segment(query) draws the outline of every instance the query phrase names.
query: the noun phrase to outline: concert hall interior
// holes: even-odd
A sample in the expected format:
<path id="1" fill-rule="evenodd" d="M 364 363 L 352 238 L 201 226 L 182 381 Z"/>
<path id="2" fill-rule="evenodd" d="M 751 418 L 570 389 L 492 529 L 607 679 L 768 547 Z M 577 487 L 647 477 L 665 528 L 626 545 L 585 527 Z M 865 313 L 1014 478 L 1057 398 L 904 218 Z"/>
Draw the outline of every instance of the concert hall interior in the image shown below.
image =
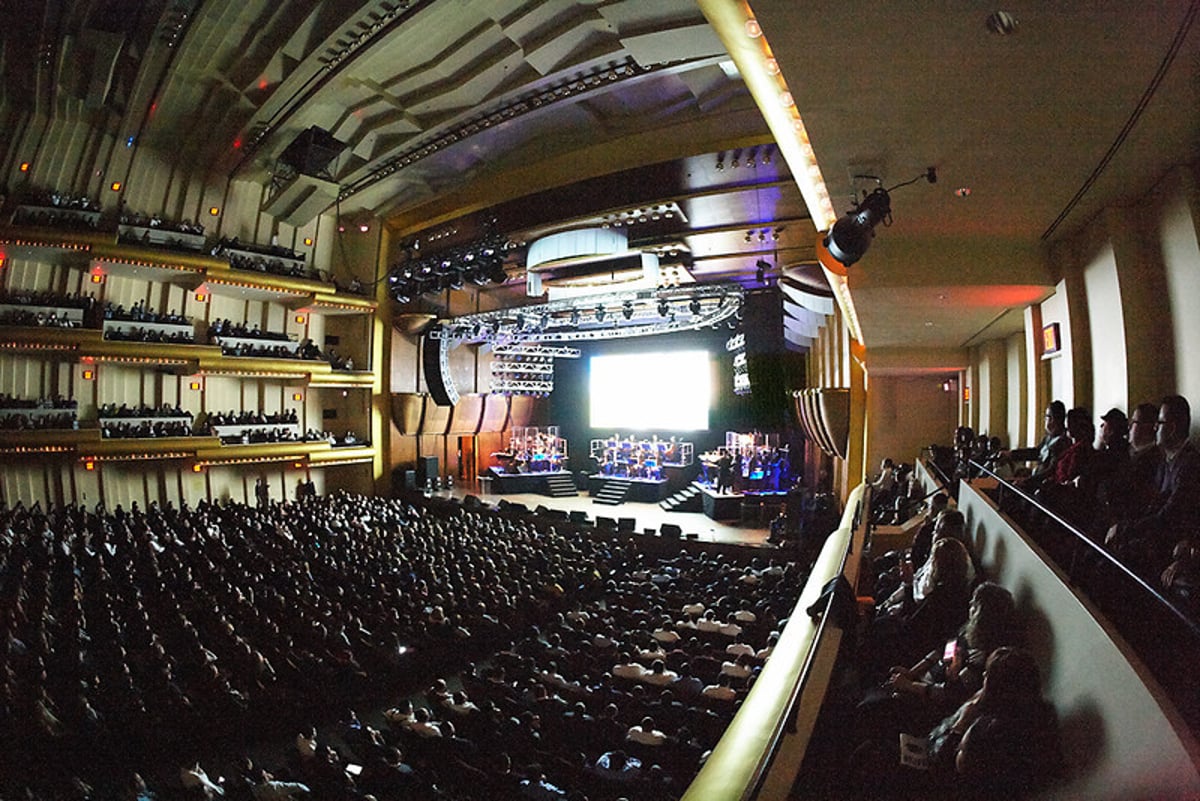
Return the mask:
<path id="1" fill-rule="evenodd" d="M 1188 676 L 1200 649 L 1200 487 L 1187 484 L 1200 413 L 1179 416 L 1200 394 L 1200 0 L 886 4 L 777 0 L 106 0 L 35 2 L 0 6 L 0 735 L 0 796 L 99 798 L 125 793 L 137 769 L 160 798 L 300 792 L 331 798 L 787 799 L 945 796 L 1125 799 L 1200 797 L 1200 693 Z M 1013 647 L 1045 701 L 1016 724 L 994 709 L 931 768 L 902 765 L 892 731 L 875 751 L 846 746 L 864 724 L 861 691 L 875 669 L 891 596 L 903 608 L 928 601 L 936 553 L 909 571 L 927 510 L 944 494 L 959 512 L 970 580 L 1011 592 Z M 1050 441 L 1108 437 L 1119 421 L 1162 457 L 1140 510 L 1185 509 L 1152 540 L 1137 540 L 1139 514 L 1108 515 L 1118 491 L 1063 502 L 1093 485 L 1086 470 L 1041 487 Z M 446 726 L 458 691 L 495 701 L 495 725 Z M 686 671 L 666 658 L 676 638 L 713 674 L 682 704 Z M 965 643 L 979 606 L 968 591 L 948 638 Z M 404 709 L 411 700 L 445 743 L 431 750 Z M 1033 735 L 1042 711 L 1054 721 L 1050 761 Z M 932 664 L 963 671 L 940 633 Z M 708 590 L 708 618 L 674 602 Z M 1058 400 L 1075 428 L 1052 431 Z M 958 714 L 963 736 L 985 700 Z M 940 714 L 916 731 L 932 747 Z"/>

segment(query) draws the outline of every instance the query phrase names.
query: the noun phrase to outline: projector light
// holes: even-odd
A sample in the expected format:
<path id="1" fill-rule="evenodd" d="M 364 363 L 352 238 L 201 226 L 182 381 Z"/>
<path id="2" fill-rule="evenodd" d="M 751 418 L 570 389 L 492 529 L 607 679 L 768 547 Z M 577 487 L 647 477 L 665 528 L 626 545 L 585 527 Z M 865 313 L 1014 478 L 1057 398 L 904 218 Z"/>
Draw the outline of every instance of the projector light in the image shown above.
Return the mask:
<path id="1" fill-rule="evenodd" d="M 823 241 L 831 256 L 844 266 L 849 267 L 861 259 L 868 249 L 874 237 L 874 229 L 879 222 L 887 220 L 890 216 L 890 198 L 886 190 L 878 188 L 865 198 L 858 208 L 849 212 L 842 218 L 838 220 Z"/>

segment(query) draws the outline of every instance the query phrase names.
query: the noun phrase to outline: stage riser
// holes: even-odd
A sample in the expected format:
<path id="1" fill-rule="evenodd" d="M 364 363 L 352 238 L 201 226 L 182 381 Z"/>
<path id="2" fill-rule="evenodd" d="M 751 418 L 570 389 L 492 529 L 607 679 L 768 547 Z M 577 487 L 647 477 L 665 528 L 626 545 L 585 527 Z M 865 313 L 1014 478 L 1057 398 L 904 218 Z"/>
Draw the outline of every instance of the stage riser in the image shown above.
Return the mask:
<path id="1" fill-rule="evenodd" d="M 665 499 L 670 493 L 669 482 L 665 481 L 657 482 L 631 481 L 623 500 L 628 502 L 657 503 Z M 605 484 L 612 481 L 604 476 L 588 476 L 588 494 L 595 498 L 599 496 Z"/>

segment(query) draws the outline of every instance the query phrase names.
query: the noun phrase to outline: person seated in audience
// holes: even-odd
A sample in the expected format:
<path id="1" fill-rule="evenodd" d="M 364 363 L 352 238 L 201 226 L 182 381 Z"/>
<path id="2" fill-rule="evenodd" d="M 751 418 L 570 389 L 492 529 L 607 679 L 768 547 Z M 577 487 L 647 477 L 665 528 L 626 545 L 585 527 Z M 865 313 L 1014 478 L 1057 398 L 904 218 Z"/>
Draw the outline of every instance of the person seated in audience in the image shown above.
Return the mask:
<path id="1" fill-rule="evenodd" d="M 1065 425 L 1067 410 L 1062 401 L 1056 400 L 1050 403 L 1045 412 L 1045 434 L 1037 448 L 1014 449 L 1009 455 L 1014 461 L 1030 461 L 1036 459 L 1036 465 L 1029 476 L 1016 482 L 1030 493 L 1038 488 L 1046 481 L 1052 478 L 1058 461 L 1069 446 Z"/>
<path id="2" fill-rule="evenodd" d="M 913 581 L 907 570 L 899 595 L 899 602 L 884 608 L 872 623 L 864 639 L 860 659 L 870 676 L 892 664 L 910 660 L 915 661 L 951 636 L 967 619 L 971 594 L 971 582 L 969 577 L 970 559 L 966 547 L 957 539 L 948 537 L 936 541 L 931 554 L 926 593 L 921 600 L 916 600 Z"/>
<path id="3" fill-rule="evenodd" d="M 874 736 L 887 736 L 894 732 L 928 729 L 963 703 L 981 688 L 984 670 L 989 655 L 1000 646 L 1016 646 L 1018 637 L 1014 599 L 1008 590 L 992 582 L 984 582 L 976 587 L 972 595 L 967 622 L 953 639 L 933 650 L 911 667 L 893 666 L 887 679 L 880 688 L 868 691 L 859 705 L 860 724 Z"/>
<path id="4" fill-rule="evenodd" d="M 1156 495 L 1143 514 L 1127 522 L 1114 524 L 1107 534 L 1106 543 L 1123 561 L 1144 574 L 1156 576 L 1171 562 L 1170 556 L 1176 543 L 1182 540 L 1195 540 L 1200 532 L 1200 453 L 1190 442 L 1190 407 L 1186 399 L 1177 394 L 1165 397 L 1160 405 L 1156 441 L 1162 455 L 1156 476 Z"/>

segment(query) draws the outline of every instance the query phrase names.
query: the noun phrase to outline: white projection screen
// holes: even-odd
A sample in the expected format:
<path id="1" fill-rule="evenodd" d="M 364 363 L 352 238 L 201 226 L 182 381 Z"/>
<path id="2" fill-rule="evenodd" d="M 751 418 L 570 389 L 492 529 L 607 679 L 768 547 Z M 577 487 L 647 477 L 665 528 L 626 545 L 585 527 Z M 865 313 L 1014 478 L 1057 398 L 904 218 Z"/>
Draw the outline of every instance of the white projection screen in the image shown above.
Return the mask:
<path id="1" fill-rule="evenodd" d="M 710 356 L 707 351 L 673 351 L 665 352 L 593 356 L 590 360 L 589 374 L 590 425 L 594 429 L 649 431 L 694 431 L 707 429 L 713 382 Z"/>

